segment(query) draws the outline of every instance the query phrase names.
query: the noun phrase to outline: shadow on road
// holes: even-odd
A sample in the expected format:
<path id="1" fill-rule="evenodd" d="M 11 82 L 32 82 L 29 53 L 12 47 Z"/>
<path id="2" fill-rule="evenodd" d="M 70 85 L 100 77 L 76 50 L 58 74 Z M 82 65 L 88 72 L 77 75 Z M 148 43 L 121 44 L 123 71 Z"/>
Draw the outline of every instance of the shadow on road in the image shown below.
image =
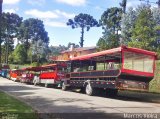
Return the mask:
<path id="1" fill-rule="evenodd" d="M 12 85 L 8 86 L 0 86 L 0 89 L 4 90 L 2 89 L 6 90 L 4 91 L 13 92 L 18 91 L 31 90 L 38 90 L 40 88 L 35 87 L 37 88 L 29 87 L 24 85 L 18 86 L 20 85 Z"/>
<path id="2" fill-rule="evenodd" d="M 73 104 L 75 102 L 80 101 L 78 102 L 85 101 L 89 101 L 89 100 L 73 98 L 57 98 L 56 100 L 52 100 L 40 97 L 41 96 L 37 96 L 37 97 L 24 98 L 23 101 L 24 101 L 30 105 L 32 105 L 33 108 L 36 109 L 37 114 L 38 118 L 39 119 L 124 119 L 124 114 L 122 113 L 104 113 L 104 112 L 97 109 L 102 108 L 100 107 L 90 108 L 88 107 L 87 109 L 85 106 L 81 105 L 81 106 Z M 112 111 L 112 107 L 102 107 L 103 109 L 104 108 L 111 109 Z M 117 108 L 116 106 L 115 108 Z"/>
<path id="3" fill-rule="evenodd" d="M 160 103 L 160 94 L 152 93 L 135 92 L 130 91 L 120 91 L 119 90 L 118 95 L 114 96 L 106 96 L 108 95 L 104 92 L 103 92 L 98 95 L 95 96 L 101 97 L 115 99 L 126 101 L 134 101 L 141 102 L 156 103 Z M 79 93 L 84 94 L 86 93 L 82 93 L 78 91 L 72 90 L 76 93 Z"/>
<path id="4" fill-rule="evenodd" d="M 119 92 L 118 96 L 115 97 L 116 99 L 128 101 L 136 101 L 143 102 L 156 103 L 160 103 L 160 94 L 149 93 L 137 92 L 123 91 L 119 91 Z"/>

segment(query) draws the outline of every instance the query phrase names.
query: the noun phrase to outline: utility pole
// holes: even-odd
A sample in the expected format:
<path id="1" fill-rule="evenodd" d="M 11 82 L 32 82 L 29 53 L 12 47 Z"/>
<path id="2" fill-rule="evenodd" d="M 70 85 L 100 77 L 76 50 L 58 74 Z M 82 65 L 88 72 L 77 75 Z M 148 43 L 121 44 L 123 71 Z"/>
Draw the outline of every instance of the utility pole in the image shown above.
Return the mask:
<path id="1" fill-rule="evenodd" d="M 2 55 L 1 50 L 1 44 L 2 40 L 1 39 L 2 35 L 2 31 L 1 27 L 2 23 L 2 6 L 3 0 L 0 0 L 0 65 L 1 63 L 1 53 Z"/>

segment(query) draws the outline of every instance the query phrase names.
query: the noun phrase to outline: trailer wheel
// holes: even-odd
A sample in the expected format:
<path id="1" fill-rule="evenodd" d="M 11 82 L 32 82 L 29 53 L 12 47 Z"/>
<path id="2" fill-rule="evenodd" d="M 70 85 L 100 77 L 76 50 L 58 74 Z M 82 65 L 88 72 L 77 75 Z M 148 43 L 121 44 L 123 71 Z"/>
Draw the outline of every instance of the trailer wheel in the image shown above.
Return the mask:
<path id="1" fill-rule="evenodd" d="M 92 96 L 96 94 L 96 89 L 91 86 L 89 82 L 86 86 L 86 87 L 85 91 L 87 95 Z"/>
<path id="2" fill-rule="evenodd" d="M 20 78 L 20 83 L 22 83 L 21 79 Z"/>
<path id="3" fill-rule="evenodd" d="M 65 91 L 67 90 L 67 87 L 63 81 L 62 83 L 62 90 Z"/>
<path id="4" fill-rule="evenodd" d="M 36 86 L 37 85 L 37 81 L 35 80 L 33 80 L 33 85 Z"/>
<path id="5" fill-rule="evenodd" d="M 45 82 L 45 87 L 48 88 L 48 84 L 46 83 Z"/>

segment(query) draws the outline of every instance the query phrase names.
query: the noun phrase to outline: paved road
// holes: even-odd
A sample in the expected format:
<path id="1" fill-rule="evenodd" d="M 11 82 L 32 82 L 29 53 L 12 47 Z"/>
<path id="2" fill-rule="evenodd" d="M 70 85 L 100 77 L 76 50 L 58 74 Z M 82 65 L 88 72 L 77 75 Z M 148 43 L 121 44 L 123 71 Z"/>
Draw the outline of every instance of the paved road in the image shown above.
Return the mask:
<path id="1" fill-rule="evenodd" d="M 37 86 L 23 84 L 6 79 L 2 78 L 0 78 L 0 89 L 25 102 L 29 105 L 33 107 L 38 113 L 64 113 L 62 114 L 71 113 L 92 113 L 90 114 L 99 113 L 103 113 L 107 114 L 116 113 L 111 115 L 116 117 L 116 114 L 122 114 L 121 115 L 125 113 L 159 113 L 160 115 L 160 95 L 156 94 L 133 94 L 125 92 L 120 92 L 120 94 L 116 97 L 108 98 L 110 97 L 98 96 L 88 96 L 84 94 L 70 91 L 69 92 L 63 91 L 59 89 L 48 88 Z"/>

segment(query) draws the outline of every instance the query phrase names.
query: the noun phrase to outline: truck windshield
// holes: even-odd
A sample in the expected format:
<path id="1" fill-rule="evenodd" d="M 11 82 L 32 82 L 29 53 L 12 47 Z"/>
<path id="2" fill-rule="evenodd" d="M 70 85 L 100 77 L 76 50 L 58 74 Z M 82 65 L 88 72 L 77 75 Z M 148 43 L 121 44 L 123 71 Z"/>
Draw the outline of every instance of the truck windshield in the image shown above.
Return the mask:
<path id="1" fill-rule="evenodd" d="M 124 67 L 122 68 L 126 69 L 138 71 L 145 72 L 153 73 L 154 59 L 154 57 L 152 56 L 142 54 L 138 53 L 128 52 L 124 52 Z"/>

